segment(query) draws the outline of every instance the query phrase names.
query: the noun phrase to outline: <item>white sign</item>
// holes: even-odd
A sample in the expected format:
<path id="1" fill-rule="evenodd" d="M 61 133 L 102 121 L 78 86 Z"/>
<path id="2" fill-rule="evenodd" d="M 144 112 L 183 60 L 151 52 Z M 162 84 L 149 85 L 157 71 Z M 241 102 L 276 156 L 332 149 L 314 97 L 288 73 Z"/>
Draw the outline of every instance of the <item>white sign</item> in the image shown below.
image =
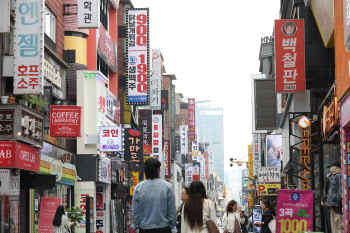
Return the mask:
<path id="1" fill-rule="evenodd" d="M 209 174 L 213 174 L 214 170 L 213 172 L 213 156 L 212 152 L 210 152 L 209 163 Z"/>
<path id="2" fill-rule="evenodd" d="M 165 162 L 161 160 L 163 156 L 161 156 L 162 154 L 162 115 L 153 115 L 152 118 L 152 156 L 156 156 L 160 161 L 161 162 Z"/>
<path id="3" fill-rule="evenodd" d="M 186 163 L 185 166 L 185 187 L 189 187 L 192 181 L 192 173 L 193 175 L 192 170 L 193 166 L 192 163 Z"/>
<path id="4" fill-rule="evenodd" d="M 160 49 L 153 49 L 153 60 L 152 64 L 153 70 L 153 74 L 150 78 L 150 108 L 154 110 L 161 110 L 161 88 L 162 80 L 163 72 L 162 74 L 163 61 L 161 55 Z"/>
<path id="5" fill-rule="evenodd" d="M 181 150 L 181 154 L 187 155 L 188 153 L 188 125 L 180 125 L 180 138 Z"/>
<path id="6" fill-rule="evenodd" d="M 14 94 L 43 94 L 43 80 L 44 48 L 44 0 L 31 0 L 30 2 L 26 0 L 16 0 L 15 5 L 15 16 L 14 39 L 14 65 L 15 63 L 14 72 Z"/>
<path id="7" fill-rule="evenodd" d="M 110 92 L 107 88 L 106 91 L 106 101 L 105 99 L 106 107 L 106 116 L 119 125 L 120 123 L 120 119 L 119 121 L 120 115 L 120 104 L 117 99 L 112 92 Z"/>
<path id="8" fill-rule="evenodd" d="M 110 184 L 111 182 L 111 160 L 107 158 L 100 158 L 99 165 L 99 181 L 101 182 Z"/>
<path id="9" fill-rule="evenodd" d="M 258 183 L 277 183 L 281 182 L 280 171 L 280 167 L 261 167 L 259 168 L 258 169 Z"/>
<path id="10" fill-rule="evenodd" d="M 198 147 L 198 143 L 197 141 L 193 141 L 192 144 L 192 158 L 193 160 L 197 160 L 197 158 L 199 154 Z"/>
<path id="11" fill-rule="evenodd" d="M 253 176 L 255 176 L 257 175 L 258 167 L 261 167 L 261 143 L 260 134 L 253 134 Z"/>
<path id="12" fill-rule="evenodd" d="M 199 153 L 197 161 L 200 162 L 200 177 L 206 178 L 205 177 L 205 160 L 204 155 L 203 155 L 200 153 Z"/>
<path id="13" fill-rule="evenodd" d="M 149 105 L 149 28 L 148 8 L 142 9 L 127 9 L 127 24 L 128 28 L 127 39 L 128 62 L 127 77 L 127 104 Z"/>
<path id="14" fill-rule="evenodd" d="M 78 20 L 78 28 L 84 28 L 97 29 L 99 26 L 99 19 L 98 15 L 99 11 L 98 0 L 79 0 L 78 3 L 78 12 L 77 16 Z"/>
<path id="15" fill-rule="evenodd" d="M 118 151 L 122 151 L 122 140 L 121 127 L 117 126 L 113 126 L 115 127 L 100 127 L 100 134 L 99 132 L 100 140 L 100 145 L 99 150 L 105 152 L 111 152 Z"/>
<path id="16" fill-rule="evenodd" d="M 56 182 L 58 182 L 62 179 L 63 175 L 63 166 L 62 162 L 56 159 L 54 159 L 51 161 L 50 172 L 51 174 L 56 176 Z"/>
<path id="17" fill-rule="evenodd" d="M 10 0 L 1 0 L 0 3 L 0 33 L 10 33 Z"/>

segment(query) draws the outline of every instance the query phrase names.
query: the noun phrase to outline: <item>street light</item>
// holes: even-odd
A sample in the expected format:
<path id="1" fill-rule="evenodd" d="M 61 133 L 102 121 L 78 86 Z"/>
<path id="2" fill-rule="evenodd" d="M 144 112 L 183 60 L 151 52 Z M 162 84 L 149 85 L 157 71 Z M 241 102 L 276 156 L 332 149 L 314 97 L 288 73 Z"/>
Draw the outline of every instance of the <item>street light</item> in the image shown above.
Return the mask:
<path id="1" fill-rule="evenodd" d="M 240 161 L 236 159 L 230 158 L 230 166 L 232 167 L 235 162 L 236 164 L 237 162 L 238 166 L 242 166 L 242 163 L 252 163 L 248 161 Z"/>

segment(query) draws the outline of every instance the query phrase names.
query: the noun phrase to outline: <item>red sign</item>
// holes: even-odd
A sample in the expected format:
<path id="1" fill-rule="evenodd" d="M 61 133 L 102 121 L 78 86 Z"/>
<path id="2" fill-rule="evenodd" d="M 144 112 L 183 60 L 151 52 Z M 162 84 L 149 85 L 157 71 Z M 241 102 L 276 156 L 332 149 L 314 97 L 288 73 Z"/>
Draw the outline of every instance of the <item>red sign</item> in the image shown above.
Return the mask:
<path id="1" fill-rule="evenodd" d="M 195 99 L 193 98 L 189 98 L 188 101 L 188 133 L 189 141 L 196 141 L 196 135 L 195 118 Z"/>
<path id="2" fill-rule="evenodd" d="M 171 177 L 171 145 L 170 140 L 164 140 L 164 146 L 165 158 L 164 156 L 165 162 L 165 177 L 170 179 Z"/>
<path id="3" fill-rule="evenodd" d="M 44 233 L 46 232 L 50 233 L 53 232 L 53 227 L 52 222 L 56 212 L 57 207 L 61 204 L 61 199 L 59 198 L 54 198 L 42 197 L 41 200 L 40 214 L 39 221 L 39 225 L 38 232 Z"/>
<path id="4" fill-rule="evenodd" d="M 32 171 L 39 172 L 40 162 L 40 149 L 35 147 L 30 146 L 28 145 L 13 141 L 2 141 L 0 144 L 0 167 L 13 168 L 18 168 Z"/>
<path id="5" fill-rule="evenodd" d="M 305 51 L 304 28 L 304 19 L 296 19 L 292 20 L 288 19 L 286 20 L 275 20 L 275 49 L 276 79 L 276 92 L 283 93 L 292 92 L 304 92 L 306 88 L 305 73 Z"/>
<path id="6" fill-rule="evenodd" d="M 81 137 L 81 126 L 82 106 L 73 106 L 55 105 L 50 106 L 50 137 L 71 138 Z"/>

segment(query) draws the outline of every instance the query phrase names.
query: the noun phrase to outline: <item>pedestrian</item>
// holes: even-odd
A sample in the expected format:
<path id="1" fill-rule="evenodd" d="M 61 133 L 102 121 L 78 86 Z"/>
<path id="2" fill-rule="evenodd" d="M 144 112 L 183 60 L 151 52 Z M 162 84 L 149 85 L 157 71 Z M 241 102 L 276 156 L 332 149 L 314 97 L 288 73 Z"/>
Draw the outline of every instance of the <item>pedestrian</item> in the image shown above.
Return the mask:
<path id="1" fill-rule="evenodd" d="M 226 208 L 226 212 L 223 217 L 222 227 L 225 233 L 241 233 L 241 231 L 240 224 L 241 224 L 245 223 L 245 219 L 243 215 L 242 210 L 237 211 L 237 202 L 233 200 L 229 201 Z"/>
<path id="2" fill-rule="evenodd" d="M 205 188 L 201 181 L 193 181 L 190 186 L 189 196 L 184 205 L 182 214 L 181 219 L 181 233 L 207 233 L 209 232 L 206 225 L 206 221 L 210 219 L 216 226 L 217 221 L 216 216 L 216 211 L 214 203 L 211 200 L 207 199 Z"/>
<path id="3" fill-rule="evenodd" d="M 242 233 L 247 233 L 248 222 L 248 218 L 245 214 L 244 210 L 242 210 L 243 216 L 245 220 L 244 219 L 244 223 L 239 224 L 241 225 L 241 229 Z"/>
<path id="4" fill-rule="evenodd" d="M 274 216 L 276 216 L 276 214 L 269 200 L 263 200 L 261 203 L 261 207 L 263 211 L 262 220 L 261 222 L 255 222 L 254 225 L 260 227 L 261 227 L 261 233 L 274 233 L 269 228 L 269 223 L 274 220 Z"/>
<path id="5" fill-rule="evenodd" d="M 189 187 L 183 187 L 181 194 L 181 198 L 182 202 L 179 207 L 177 211 L 177 220 L 176 225 L 178 233 L 182 232 L 181 231 L 181 218 L 183 206 L 185 202 L 188 198 L 190 189 Z"/>
<path id="6" fill-rule="evenodd" d="M 61 205 L 59 205 L 56 210 L 56 212 L 52 222 L 53 226 L 53 233 L 66 233 L 70 232 L 71 226 L 75 225 L 74 224 L 74 222 L 71 222 L 65 214 L 65 210 L 63 206 Z"/>
<path id="7" fill-rule="evenodd" d="M 175 226 L 176 221 L 175 218 L 176 213 L 175 202 L 175 197 L 172 185 L 159 177 L 161 163 L 156 158 L 148 158 L 145 163 L 145 171 L 146 179 L 135 186 L 132 204 L 132 212 L 134 227 L 135 229 L 139 229 L 139 233 L 171 233 Z"/>

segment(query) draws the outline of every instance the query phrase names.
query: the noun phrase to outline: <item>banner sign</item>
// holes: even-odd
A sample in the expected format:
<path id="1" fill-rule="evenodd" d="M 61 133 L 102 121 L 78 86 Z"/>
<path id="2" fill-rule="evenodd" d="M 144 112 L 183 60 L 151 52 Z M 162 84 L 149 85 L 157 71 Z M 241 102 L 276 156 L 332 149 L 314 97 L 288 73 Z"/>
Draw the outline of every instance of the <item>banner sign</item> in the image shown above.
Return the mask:
<path id="1" fill-rule="evenodd" d="M 281 167 L 281 161 L 283 160 L 283 156 L 282 151 L 283 153 L 282 142 L 282 135 L 266 135 L 266 162 L 267 166 L 272 167 L 272 166 Z"/>
<path id="2" fill-rule="evenodd" d="M 185 187 L 189 187 L 192 181 L 192 170 L 193 166 L 192 163 L 186 163 L 185 166 Z"/>
<path id="3" fill-rule="evenodd" d="M 180 153 L 181 152 L 181 148 L 180 141 L 180 139 L 181 141 L 180 136 L 175 136 L 175 153 Z"/>
<path id="4" fill-rule="evenodd" d="M 162 153 L 162 115 L 153 115 L 152 118 L 152 156 L 156 156 L 159 159 L 161 157 Z"/>
<path id="5" fill-rule="evenodd" d="M 200 163 L 196 162 L 194 164 L 193 162 L 192 175 L 192 181 L 200 180 Z"/>
<path id="6" fill-rule="evenodd" d="M 197 160 L 197 156 L 199 155 L 198 143 L 197 141 L 193 141 L 192 144 L 192 158 L 193 160 Z"/>
<path id="7" fill-rule="evenodd" d="M 258 167 L 261 167 L 261 149 L 260 134 L 253 134 L 253 176 L 255 176 L 257 175 Z"/>
<path id="8" fill-rule="evenodd" d="M 125 161 L 130 162 L 135 162 L 139 163 L 144 161 L 143 146 L 143 131 L 137 128 L 133 129 L 129 128 L 125 128 L 124 131 L 124 157 Z"/>
<path id="9" fill-rule="evenodd" d="M 276 75 L 276 93 L 303 92 L 306 90 L 305 72 L 305 51 L 304 28 L 304 19 L 287 19 L 285 20 L 275 20 L 275 53 Z"/>
<path id="10" fill-rule="evenodd" d="M 259 167 L 258 170 L 258 183 L 276 183 L 281 182 L 280 169 L 279 167 Z"/>
<path id="11" fill-rule="evenodd" d="M 187 155 L 188 153 L 188 125 L 180 125 L 180 136 L 181 154 Z"/>
<path id="12" fill-rule="evenodd" d="M 127 82 L 127 88 L 126 92 L 127 96 L 127 104 L 149 105 L 149 12 L 148 8 L 136 8 L 134 9 L 128 9 L 126 14 L 128 30 L 127 31 L 127 43 L 126 41 L 128 57 Z"/>
<path id="13" fill-rule="evenodd" d="M 30 146 L 19 142 L 13 141 L 0 141 L 0 167 L 11 168 L 18 168 L 31 171 L 38 172 L 40 171 L 40 149 L 35 147 Z"/>
<path id="14" fill-rule="evenodd" d="M 161 90 L 161 110 L 168 110 L 169 101 L 168 96 L 168 90 Z"/>
<path id="15" fill-rule="evenodd" d="M 148 155 L 152 154 L 152 110 L 139 110 L 139 125 L 143 132 L 143 137 L 144 155 L 146 156 L 150 156 Z"/>
<path id="16" fill-rule="evenodd" d="M 77 4 L 78 9 L 77 16 L 77 26 L 78 28 L 82 28 L 97 29 L 99 26 L 99 19 L 98 14 L 99 9 L 98 0 L 90 0 L 88 1 L 78 1 L 78 6 Z"/>
<path id="17" fill-rule="evenodd" d="M 10 33 L 10 0 L 3 0 L 1 1 L 0 2 L 0 33 Z"/>
<path id="18" fill-rule="evenodd" d="M 74 138 L 82 136 L 82 130 L 81 126 L 82 118 L 82 107 L 78 106 L 66 105 L 68 106 L 60 105 L 50 105 L 50 137 L 69 138 Z"/>
<path id="19" fill-rule="evenodd" d="M 32 0 L 29 2 L 26 0 L 17 0 L 15 3 L 15 14 L 14 41 L 14 65 L 14 84 L 13 94 L 36 94 L 43 95 L 43 80 L 44 48 L 44 7 L 45 5 L 44 0 Z"/>
<path id="20" fill-rule="evenodd" d="M 106 90 L 106 97 L 105 101 L 106 105 L 106 116 L 119 125 L 120 125 L 120 102 L 114 95 L 114 94 L 107 89 Z"/>
<path id="21" fill-rule="evenodd" d="M 106 233 L 106 228 L 105 230 L 106 226 L 106 211 L 98 210 L 100 211 L 96 211 L 96 227 L 97 231 L 95 232 L 100 233 Z"/>
<path id="22" fill-rule="evenodd" d="M 205 178 L 208 179 L 209 177 L 209 157 L 207 153 L 204 158 L 205 160 Z"/>
<path id="23" fill-rule="evenodd" d="M 163 60 L 161 54 L 160 49 L 153 49 L 153 61 L 152 59 L 153 74 L 150 78 L 150 108 L 154 110 L 161 110 L 161 88 L 163 72 Z"/>
<path id="24" fill-rule="evenodd" d="M 99 163 L 99 181 L 105 183 L 111 184 L 111 160 L 107 158 L 100 158 Z"/>
<path id="25" fill-rule="evenodd" d="M 258 184 L 258 195 L 264 196 L 273 195 L 277 195 L 277 192 L 280 188 L 281 190 L 281 184 Z"/>
<path id="26" fill-rule="evenodd" d="M 164 149 L 165 155 L 164 159 L 165 165 L 165 177 L 169 179 L 171 178 L 171 141 L 169 140 L 164 140 Z"/>
<path id="27" fill-rule="evenodd" d="M 310 190 L 284 190 L 278 190 L 277 201 L 276 226 L 276 232 L 312 232 L 313 230 L 314 201 L 314 191 Z"/>
<path id="28" fill-rule="evenodd" d="M 41 200 L 40 214 L 39 221 L 38 232 L 45 233 L 51 233 L 53 232 L 53 228 L 52 221 L 55 215 L 57 208 L 61 203 L 61 198 L 56 198 L 42 197 Z"/>
<path id="29" fill-rule="evenodd" d="M 133 184 L 130 188 L 130 196 L 133 196 L 133 193 L 134 189 L 139 182 L 139 176 L 140 172 L 131 171 L 132 176 L 131 181 L 132 179 Z"/>
<path id="30" fill-rule="evenodd" d="M 100 127 L 99 138 L 100 136 L 100 143 L 99 150 L 103 152 L 107 152 L 122 151 L 122 130 L 120 126 L 114 126 L 112 127 Z"/>
<path id="31" fill-rule="evenodd" d="M 99 30 L 96 30 L 97 36 L 96 34 L 97 40 L 97 49 L 98 53 L 103 60 L 107 63 L 109 68 L 115 73 L 117 72 L 117 46 L 114 42 L 109 34 L 103 26 L 101 23 L 99 26 Z"/>
<path id="32" fill-rule="evenodd" d="M 209 188 L 210 190 L 214 190 L 214 179 L 213 174 L 210 174 L 209 177 Z"/>
<path id="33" fill-rule="evenodd" d="M 196 139 L 196 133 L 195 116 L 195 99 L 193 98 L 189 98 L 188 101 L 188 136 L 188 140 L 191 141 L 195 141 Z"/>

